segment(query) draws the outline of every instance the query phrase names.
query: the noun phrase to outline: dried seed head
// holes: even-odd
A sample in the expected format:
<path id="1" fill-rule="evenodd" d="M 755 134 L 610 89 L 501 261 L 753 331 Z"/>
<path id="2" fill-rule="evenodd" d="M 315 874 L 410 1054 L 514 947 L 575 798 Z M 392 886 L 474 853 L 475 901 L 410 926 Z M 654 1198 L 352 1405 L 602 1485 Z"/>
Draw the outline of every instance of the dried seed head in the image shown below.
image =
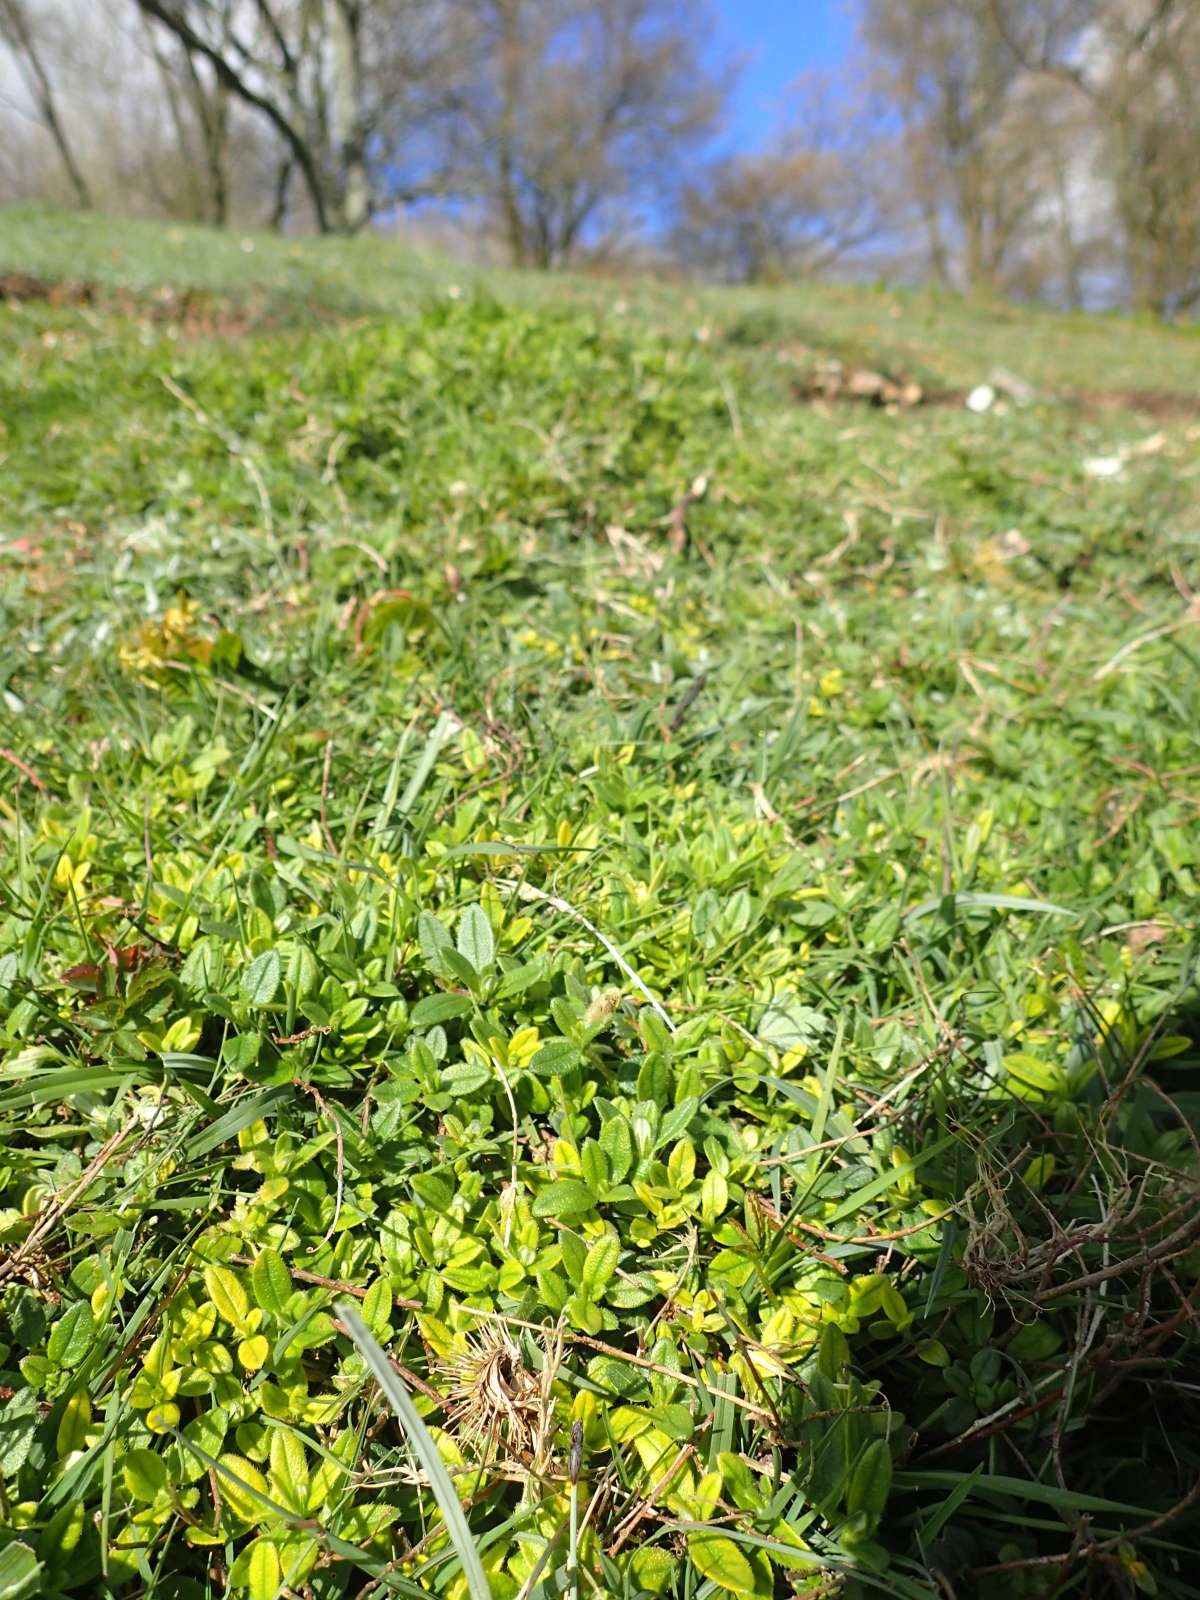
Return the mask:
<path id="1" fill-rule="evenodd" d="M 442 1365 L 449 1382 L 445 1389 L 450 1419 L 463 1434 L 478 1443 L 489 1458 L 499 1446 L 512 1458 L 523 1461 L 533 1454 L 543 1427 L 543 1382 L 540 1374 L 527 1370 L 518 1347 L 500 1326 L 490 1326 L 477 1336 L 467 1338 L 464 1345 Z"/>
<path id="2" fill-rule="evenodd" d="M 622 1001 L 622 992 L 613 986 L 604 990 L 593 999 L 584 1016 L 585 1025 L 590 1026 L 609 1019 Z"/>

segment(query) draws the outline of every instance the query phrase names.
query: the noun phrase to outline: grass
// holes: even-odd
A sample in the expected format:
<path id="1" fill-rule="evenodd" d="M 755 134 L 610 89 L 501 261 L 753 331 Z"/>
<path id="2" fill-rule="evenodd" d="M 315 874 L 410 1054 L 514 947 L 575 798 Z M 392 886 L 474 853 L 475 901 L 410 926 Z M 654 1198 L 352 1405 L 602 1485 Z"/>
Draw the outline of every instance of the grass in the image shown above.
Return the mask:
<path id="1" fill-rule="evenodd" d="M 112 285 L 86 305 L 16 301 L 0 310 L 5 659 L 0 796 L 6 863 L 0 924 L 2 1195 L 0 1594 L 182 1597 L 482 1592 L 426 1440 L 435 1442 L 492 1595 L 899 1595 L 1196 1594 L 1196 1074 L 1200 1053 L 1194 924 L 1199 892 L 1196 423 L 1183 406 L 1094 405 L 1096 391 L 1188 392 L 1200 351 L 1191 333 L 850 288 L 731 293 L 464 273 L 375 240 L 326 246 L 21 211 L 0 216 L 0 270 Z M 897 412 L 799 402 L 796 373 L 825 353 L 964 387 L 1002 364 L 1042 393 L 977 416 L 958 403 Z M 396 1427 L 380 1397 L 377 1345 L 395 1366 L 426 1431 Z M 206 337 L 154 289 L 206 291 Z M 584 1447 L 576 1503 L 568 1458 L 576 1422 Z"/>

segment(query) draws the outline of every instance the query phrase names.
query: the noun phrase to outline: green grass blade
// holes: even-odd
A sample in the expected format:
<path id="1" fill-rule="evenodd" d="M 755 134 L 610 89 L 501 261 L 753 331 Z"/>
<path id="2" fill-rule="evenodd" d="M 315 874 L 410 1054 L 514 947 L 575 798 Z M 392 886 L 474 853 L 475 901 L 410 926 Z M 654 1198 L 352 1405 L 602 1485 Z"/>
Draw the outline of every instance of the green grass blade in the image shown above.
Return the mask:
<path id="1" fill-rule="evenodd" d="M 491 1600 L 489 1585 L 459 1499 L 436 1446 L 402 1381 L 354 1306 L 345 1300 L 337 1302 L 337 1309 L 362 1357 L 395 1413 L 427 1477 L 444 1519 L 450 1538 L 459 1557 L 472 1600 Z"/>

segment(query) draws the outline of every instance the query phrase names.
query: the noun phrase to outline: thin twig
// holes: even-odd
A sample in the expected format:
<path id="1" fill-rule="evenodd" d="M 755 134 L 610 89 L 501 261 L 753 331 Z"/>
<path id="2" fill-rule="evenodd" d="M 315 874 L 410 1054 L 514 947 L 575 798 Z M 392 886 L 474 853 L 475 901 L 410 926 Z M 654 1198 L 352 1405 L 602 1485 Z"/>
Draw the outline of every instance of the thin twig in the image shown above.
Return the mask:
<path id="1" fill-rule="evenodd" d="M 0 749 L 0 758 L 6 761 L 22 773 L 43 794 L 49 793 L 49 788 L 33 769 L 10 749 L 6 747 Z"/>
<path id="2" fill-rule="evenodd" d="M 29 1257 L 33 1255 L 70 1208 L 96 1180 L 124 1141 L 140 1124 L 140 1119 L 135 1116 L 129 1120 L 104 1143 L 75 1183 L 61 1198 L 57 1199 L 38 1215 L 30 1232 L 11 1254 L 0 1265 L 0 1282 L 17 1275 Z"/>
<path id="3" fill-rule="evenodd" d="M 614 1558 L 639 1525 L 652 1510 L 657 1500 L 670 1484 L 689 1457 L 695 1454 L 695 1445 L 689 1441 L 682 1445 L 668 1468 L 652 1486 L 646 1495 L 625 1517 L 615 1530 L 613 1539 L 606 1552 L 610 1558 Z"/>
<path id="4" fill-rule="evenodd" d="M 671 1033 L 677 1032 L 675 1026 L 668 1014 L 638 974 L 612 942 L 578 909 L 562 898 L 545 892 L 526 882 L 509 880 L 504 886 L 514 888 L 520 898 L 540 901 L 577 920 L 601 943 L 612 958 L 629 979 L 636 986 Z"/>
<path id="5" fill-rule="evenodd" d="M 587 1335 L 564 1329 L 561 1336 L 568 1342 L 583 1346 L 616 1359 L 671 1378 L 696 1390 L 704 1390 L 705 1386 L 697 1379 L 690 1375 L 640 1356 L 627 1352 Z M 547 1335 L 554 1331 L 543 1325 L 480 1308 L 463 1305 L 458 1309 L 466 1314 L 488 1320 L 500 1321 L 508 1325 Z M 736 1395 L 728 1394 L 721 1398 L 763 1420 L 770 1421 L 770 1414 L 762 1408 Z"/>

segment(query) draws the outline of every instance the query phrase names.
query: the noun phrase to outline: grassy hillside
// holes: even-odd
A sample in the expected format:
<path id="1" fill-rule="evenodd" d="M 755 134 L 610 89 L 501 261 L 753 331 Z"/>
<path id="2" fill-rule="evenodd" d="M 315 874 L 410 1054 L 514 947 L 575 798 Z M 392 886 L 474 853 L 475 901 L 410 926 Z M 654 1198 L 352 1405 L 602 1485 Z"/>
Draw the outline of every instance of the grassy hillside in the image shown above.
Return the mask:
<path id="1" fill-rule="evenodd" d="M 0 214 L 0 488 L 3 494 L 0 987 L 0 1385 L 0 1594 L 87 1596 L 557 1595 L 1014 1597 L 1199 1593 L 1195 1323 L 1200 1029 L 1194 926 L 1200 887 L 1200 468 L 1196 336 L 1147 326 L 839 287 L 744 293 L 466 273 L 377 240 L 293 243 L 19 210 Z M 808 395 L 808 377 L 831 358 L 918 380 L 935 403 L 898 410 Z M 351 1302 L 413 1396 L 438 1452 L 382 1399 Z M 1000 367 L 1033 389 L 974 413 L 960 395 Z M 441 1461 L 466 1522 L 437 1513 Z M 90 287 L 48 299 L 15 275 Z"/>

